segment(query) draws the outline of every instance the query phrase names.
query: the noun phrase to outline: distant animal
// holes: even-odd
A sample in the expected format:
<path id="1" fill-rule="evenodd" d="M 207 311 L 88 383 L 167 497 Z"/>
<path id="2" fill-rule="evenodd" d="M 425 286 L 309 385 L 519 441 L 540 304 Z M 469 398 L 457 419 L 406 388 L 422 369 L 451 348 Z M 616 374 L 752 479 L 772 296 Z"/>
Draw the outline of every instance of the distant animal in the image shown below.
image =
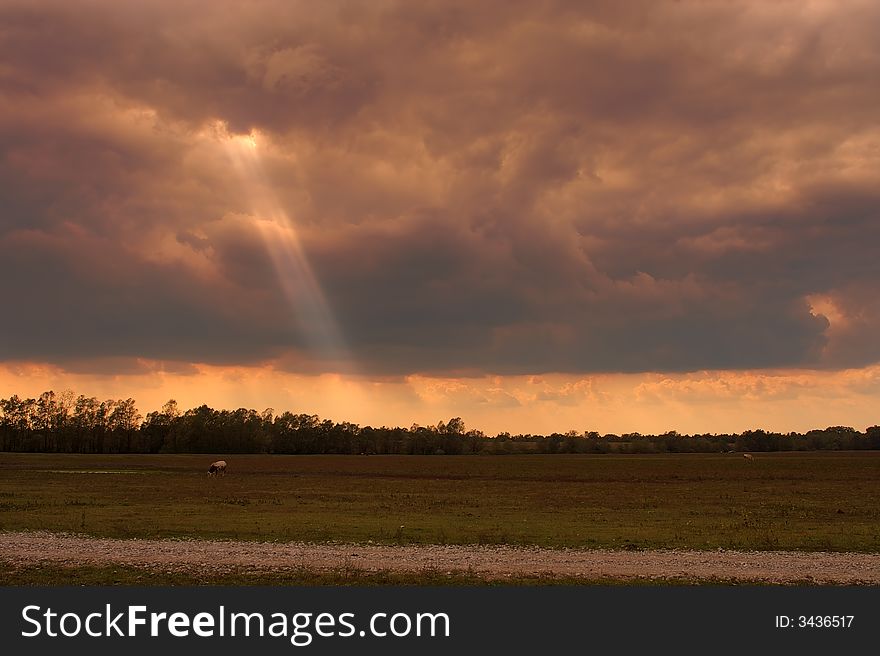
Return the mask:
<path id="1" fill-rule="evenodd" d="M 753 455 L 746 453 L 743 454 L 744 459 L 751 462 L 754 461 Z"/>
<path id="2" fill-rule="evenodd" d="M 225 460 L 219 460 L 211 464 L 208 471 L 208 475 L 214 475 L 219 473 L 225 475 L 227 468 L 227 464 Z"/>

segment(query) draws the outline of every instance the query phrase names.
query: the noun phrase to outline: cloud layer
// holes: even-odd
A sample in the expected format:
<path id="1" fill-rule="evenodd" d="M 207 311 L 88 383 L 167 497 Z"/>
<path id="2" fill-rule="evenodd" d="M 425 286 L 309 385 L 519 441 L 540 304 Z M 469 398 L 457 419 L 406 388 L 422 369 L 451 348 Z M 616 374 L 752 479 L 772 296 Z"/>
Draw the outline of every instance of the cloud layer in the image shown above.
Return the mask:
<path id="1" fill-rule="evenodd" d="M 880 257 L 880 133 L 875 116 L 880 102 L 880 7 L 875 2 L 707 3 L 456 2 L 38 3 L 0 1 L 0 274 L 5 282 L 0 358 L 115 370 L 138 358 L 219 365 L 261 364 L 303 373 L 340 368 L 313 349 L 259 230 L 260 204 L 228 159 L 230 140 L 251 138 L 260 152 L 262 182 L 290 218 L 358 371 L 371 376 L 623 372 L 863 366 L 880 361 Z"/>

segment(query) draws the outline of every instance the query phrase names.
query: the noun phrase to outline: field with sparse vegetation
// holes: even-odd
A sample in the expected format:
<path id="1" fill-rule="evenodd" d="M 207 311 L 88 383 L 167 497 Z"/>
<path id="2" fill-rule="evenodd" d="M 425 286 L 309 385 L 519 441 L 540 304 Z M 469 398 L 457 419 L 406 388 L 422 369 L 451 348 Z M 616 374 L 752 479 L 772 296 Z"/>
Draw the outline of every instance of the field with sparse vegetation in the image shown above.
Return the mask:
<path id="1" fill-rule="evenodd" d="M 733 549 L 880 552 L 880 452 L 759 453 L 751 463 L 738 454 L 487 456 L 306 456 L 250 455 L 228 456 L 229 474 L 210 478 L 206 474 L 211 455 L 98 455 L 0 454 L 0 530 L 39 530 L 121 538 L 175 537 L 244 540 L 415 544 L 499 544 L 622 549 Z"/>

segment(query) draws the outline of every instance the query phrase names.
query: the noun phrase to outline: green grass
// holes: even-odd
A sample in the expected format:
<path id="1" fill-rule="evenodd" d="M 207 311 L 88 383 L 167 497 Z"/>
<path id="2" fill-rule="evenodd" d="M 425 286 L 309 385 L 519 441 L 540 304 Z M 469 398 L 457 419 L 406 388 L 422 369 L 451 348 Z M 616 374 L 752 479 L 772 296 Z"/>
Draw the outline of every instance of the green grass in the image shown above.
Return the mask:
<path id="1" fill-rule="evenodd" d="M 0 454 L 0 530 L 51 530 L 121 538 L 181 537 L 279 541 L 541 545 L 546 547 L 830 550 L 880 552 L 880 453 L 867 452 L 759 453 L 751 464 L 737 454 L 494 456 L 225 456 L 230 468 L 227 477 L 206 477 L 212 455 L 101 455 Z"/>

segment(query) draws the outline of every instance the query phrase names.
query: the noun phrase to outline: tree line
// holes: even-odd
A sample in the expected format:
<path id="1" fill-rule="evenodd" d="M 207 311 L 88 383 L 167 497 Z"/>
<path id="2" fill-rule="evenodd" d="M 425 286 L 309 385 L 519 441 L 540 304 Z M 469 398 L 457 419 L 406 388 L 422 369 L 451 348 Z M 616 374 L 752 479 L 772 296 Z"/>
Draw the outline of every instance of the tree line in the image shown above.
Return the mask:
<path id="1" fill-rule="evenodd" d="M 467 429 L 459 416 L 432 426 L 388 427 L 361 426 L 348 422 L 337 423 L 312 414 L 276 413 L 271 408 L 260 412 L 252 409 L 218 410 L 203 405 L 182 412 L 174 399 L 167 402 L 161 409 L 142 416 L 132 398 L 104 401 L 66 391 L 58 394 L 48 390 L 35 399 L 14 396 L 0 400 L 0 451 L 17 452 L 79 453 L 251 453 L 310 454 L 406 454 L 425 455 L 551 453 L 636 453 L 819 450 L 880 450 L 880 426 L 872 426 L 862 433 L 851 427 L 837 426 L 800 433 L 778 433 L 755 429 L 737 434 L 706 434 L 684 435 L 672 431 L 659 435 L 625 434 L 621 435 L 571 431 L 546 435 L 500 433 L 492 437 L 478 430 Z"/>

